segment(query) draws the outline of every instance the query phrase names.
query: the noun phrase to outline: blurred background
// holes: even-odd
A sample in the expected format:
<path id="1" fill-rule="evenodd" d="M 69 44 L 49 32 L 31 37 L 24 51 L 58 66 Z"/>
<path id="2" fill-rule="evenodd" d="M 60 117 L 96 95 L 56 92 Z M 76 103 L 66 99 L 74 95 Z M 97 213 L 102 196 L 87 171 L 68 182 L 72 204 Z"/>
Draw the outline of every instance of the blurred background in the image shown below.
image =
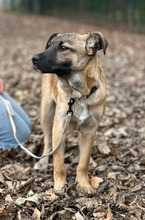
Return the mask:
<path id="1" fill-rule="evenodd" d="M 135 31 L 141 32 L 145 32 L 145 0 L 110 0 L 112 1 L 106 0 L 75 0 L 71 1 L 65 0 L 0 0 L 0 7 L 6 10 L 9 10 L 15 12 L 35 13 L 42 14 L 51 15 L 59 17 L 66 17 L 70 19 L 79 19 L 79 21 L 90 22 L 99 25 L 104 25 L 108 27 L 123 28 Z"/>

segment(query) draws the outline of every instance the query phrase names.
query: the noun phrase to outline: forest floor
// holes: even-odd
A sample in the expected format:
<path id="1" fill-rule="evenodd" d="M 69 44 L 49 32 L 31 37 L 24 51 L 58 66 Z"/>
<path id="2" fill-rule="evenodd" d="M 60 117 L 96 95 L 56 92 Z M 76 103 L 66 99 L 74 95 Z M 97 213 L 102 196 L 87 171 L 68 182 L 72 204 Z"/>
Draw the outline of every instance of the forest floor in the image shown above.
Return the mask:
<path id="1" fill-rule="evenodd" d="M 29 156 L 22 150 L 18 147 L 14 148 L 9 151 L 5 150 L 0 150 L 0 219 L 12 220 L 42 219 L 81 220 L 92 219 L 99 220 L 103 219 L 130 220 L 145 219 L 145 36 L 142 35 L 115 30 L 99 27 L 94 25 L 77 23 L 72 21 L 44 16 L 18 15 L 0 12 L 0 77 L 5 81 L 5 91 L 15 99 L 19 105 L 23 107 L 32 120 L 33 126 L 32 134 L 26 142 L 25 146 L 38 155 L 42 154 L 43 144 L 43 136 L 39 121 L 41 90 L 41 74 L 33 70 L 31 59 L 32 56 L 44 50 L 46 42 L 51 34 L 70 32 L 86 33 L 90 31 L 101 31 L 109 42 L 109 47 L 105 56 L 103 55 L 102 51 L 98 52 L 102 66 L 107 76 L 108 86 L 107 105 L 105 114 L 102 121 L 99 126 L 92 154 L 94 162 L 89 165 L 89 175 L 90 179 L 100 182 L 95 194 L 91 195 L 80 194 L 76 189 L 75 177 L 78 160 L 78 151 L 77 136 L 67 141 L 66 146 L 65 162 L 67 170 L 67 179 L 68 183 L 61 195 L 53 191 L 53 158 L 51 158 L 46 171 L 33 170 L 33 166 L 37 161 Z"/>

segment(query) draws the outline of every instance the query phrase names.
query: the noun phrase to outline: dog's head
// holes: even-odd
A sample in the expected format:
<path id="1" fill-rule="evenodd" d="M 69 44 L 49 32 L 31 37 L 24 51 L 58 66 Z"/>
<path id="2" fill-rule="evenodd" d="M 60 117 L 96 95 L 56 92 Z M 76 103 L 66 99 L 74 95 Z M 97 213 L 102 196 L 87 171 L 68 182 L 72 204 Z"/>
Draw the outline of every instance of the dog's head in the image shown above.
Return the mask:
<path id="1" fill-rule="evenodd" d="M 69 74 L 72 72 L 77 72 L 83 70 L 84 68 L 87 64 L 90 59 L 95 55 L 97 51 L 103 49 L 104 54 L 105 54 L 108 44 L 107 40 L 106 40 L 100 32 L 93 32 L 91 33 L 82 35 L 73 33 L 63 34 L 53 34 L 49 39 L 46 45 L 45 51 L 33 57 L 32 60 L 34 67 L 34 69 L 43 73 L 54 73 L 60 76 L 64 75 Z"/>

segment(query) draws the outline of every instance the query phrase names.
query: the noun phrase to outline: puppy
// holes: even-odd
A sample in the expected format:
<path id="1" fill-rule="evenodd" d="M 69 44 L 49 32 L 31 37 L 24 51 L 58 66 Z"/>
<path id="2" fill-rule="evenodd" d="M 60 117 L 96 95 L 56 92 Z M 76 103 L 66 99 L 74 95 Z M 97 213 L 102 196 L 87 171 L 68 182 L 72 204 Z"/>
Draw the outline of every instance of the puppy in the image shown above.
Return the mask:
<path id="1" fill-rule="evenodd" d="M 53 150 L 58 143 L 66 120 L 68 108 L 68 102 L 73 100 L 74 104 L 72 104 L 71 109 L 73 113 L 66 135 L 72 133 L 76 128 L 79 132 L 79 147 L 80 155 L 76 175 L 76 179 L 81 189 L 87 192 L 92 192 L 92 188 L 89 182 L 88 173 L 88 166 L 93 145 L 96 135 L 96 131 L 105 111 L 106 95 L 106 80 L 104 72 L 99 63 L 97 52 L 102 49 L 104 54 L 105 54 L 108 45 L 107 41 L 100 32 L 93 32 L 83 35 L 74 33 L 60 34 L 53 34 L 49 39 L 46 45 L 46 50 L 32 58 L 34 69 L 42 73 L 43 73 L 42 80 L 42 90 L 41 113 L 41 124 L 44 135 L 44 146 L 43 155 L 50 152 L 52 146 Z M 54 154 L 54 188 L 57 190 L 61 190 L 66 183 L 66 172 L 64 162 L 65 140 Z M 48 158 L 43 158 L 38 162 L 42 166 L 48 163 Z"/>

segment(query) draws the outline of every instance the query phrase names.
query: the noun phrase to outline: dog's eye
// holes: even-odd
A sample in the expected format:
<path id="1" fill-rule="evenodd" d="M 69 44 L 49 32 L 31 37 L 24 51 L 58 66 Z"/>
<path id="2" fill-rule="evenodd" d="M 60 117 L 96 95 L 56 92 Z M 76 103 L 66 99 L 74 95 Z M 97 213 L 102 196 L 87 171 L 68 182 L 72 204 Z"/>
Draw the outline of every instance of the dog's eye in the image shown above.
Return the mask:
<path id="1" fill-rule="evenodd" d="M 60 46 L 59 48 L 62 52 L 63 51 L 69 50 L 69 48 L 64 46 Z"/>

